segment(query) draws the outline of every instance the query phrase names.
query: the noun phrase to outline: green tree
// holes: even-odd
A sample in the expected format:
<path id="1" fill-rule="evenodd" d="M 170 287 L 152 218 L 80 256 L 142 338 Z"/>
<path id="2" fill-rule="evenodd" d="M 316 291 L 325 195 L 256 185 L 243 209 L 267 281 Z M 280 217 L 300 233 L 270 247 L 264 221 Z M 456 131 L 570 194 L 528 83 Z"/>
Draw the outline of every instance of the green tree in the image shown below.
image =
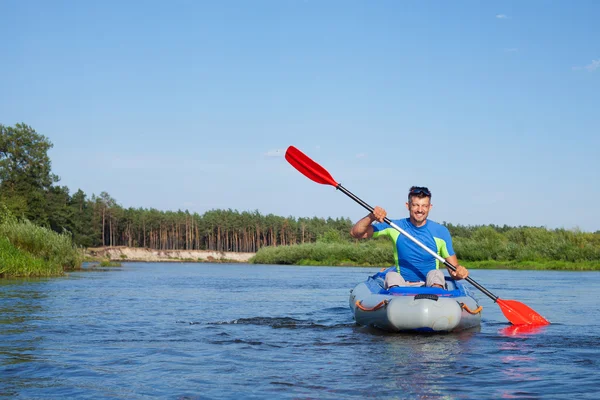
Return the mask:
<path id="1" fill-rule="evenodd" d="M 51 173 L 51 162 L 47 152 L 53 145 L 49 140 L 26 124 L 17 124 L 13 127 L 8 127 L 0 124 L 0 200 L 18 217 L 22 216 L 38 224 L 49 225 L 49 215 L 47 207 L 47 195 L 53 183 L 59 180 L 57 176 Z"/>
<path id="2" fill-rule="evenodd" d="M 72 217 L 72 225 L 73 239 L 76 244 L 86 247 L 91 247 L 98 244 L 94 239 L 93 220 L 93 206 L 86 198 L 86 194 L 80 189 L 70 198 L 68 206 Z"/>

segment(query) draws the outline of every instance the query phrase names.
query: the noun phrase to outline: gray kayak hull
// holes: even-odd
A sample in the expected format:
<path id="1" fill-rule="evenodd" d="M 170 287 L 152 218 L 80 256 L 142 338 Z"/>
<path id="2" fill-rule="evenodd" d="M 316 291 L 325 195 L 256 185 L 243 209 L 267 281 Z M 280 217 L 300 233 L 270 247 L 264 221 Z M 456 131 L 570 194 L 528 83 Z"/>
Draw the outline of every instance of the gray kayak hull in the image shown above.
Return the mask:
<path id="1" fill-rule="evenodd" d="M 479 326 L 481 322 L 481 308 L 475 299 L 462 284 L 447 278 L 446 283 L 448 290 L 433 288 L 393 288 L 388 291 L 383 288 L 383 279 L 371 277 L 366 281 L 358 284 L 350 293 L 349 304 L 357 324 L 372 327 L 391 332 L 412 331 L 421 332 L 453 332 L 473 328 Z"/>

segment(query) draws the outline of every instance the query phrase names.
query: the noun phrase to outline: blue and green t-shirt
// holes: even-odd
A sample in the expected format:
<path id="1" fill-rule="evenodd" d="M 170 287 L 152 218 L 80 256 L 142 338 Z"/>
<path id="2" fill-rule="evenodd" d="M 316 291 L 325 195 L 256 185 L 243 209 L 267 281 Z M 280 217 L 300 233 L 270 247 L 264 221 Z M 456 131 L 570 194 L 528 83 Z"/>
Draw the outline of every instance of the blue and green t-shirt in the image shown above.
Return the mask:
<path id="1" fill-rule="evenodd" d="M 391 237 L 394 242 L 394 256 L 397 270 L 406 281 L 425 281 L 427 273 L 432 270 L 439 268 L 439 261 L 416 244 L 386 223 L 378 223 L 373 224 L 374 232 L 373 237 L 386 236 Z M 393 222 L 433 251 L 444 258 L 454 255 L 450 233 L 446 227 L 431 220 L 427 220 L 425 225 L 417 227 L 411 223 L 409 218 L 398 220 L 393 220 Z"/>

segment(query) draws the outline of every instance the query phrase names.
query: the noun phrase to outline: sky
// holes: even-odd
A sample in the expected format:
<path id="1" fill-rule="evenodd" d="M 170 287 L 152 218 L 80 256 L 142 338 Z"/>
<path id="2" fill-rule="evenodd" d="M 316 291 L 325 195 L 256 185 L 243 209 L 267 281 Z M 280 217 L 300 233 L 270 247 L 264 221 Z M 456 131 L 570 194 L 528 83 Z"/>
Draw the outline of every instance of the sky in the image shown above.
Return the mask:
<path id="1" fill-rule="evenodd" d="M 327 170 L 333 178 L 368 204 L 385 207 L 390 218 L 406 218 L 405 199 L 410 185 L 428 186 L 432 192 L 431 220 L 466 225 L 490 224 L 600 231 L 600 1 L 360 1 L 356 0 L 84 1 L 0 0 L 0 125 L 28 124 L 55 145 L 49 152 L 53 171 L 72 194 L 80 188 L 89 196 L 106 192 L 122 206 L 203 213 L 216 208 L 287 216 L 361 219 L 368 212 L 333 187 L 314 183 L 292 168 L 283 157 L 288 146 L 294 145 Z"/>

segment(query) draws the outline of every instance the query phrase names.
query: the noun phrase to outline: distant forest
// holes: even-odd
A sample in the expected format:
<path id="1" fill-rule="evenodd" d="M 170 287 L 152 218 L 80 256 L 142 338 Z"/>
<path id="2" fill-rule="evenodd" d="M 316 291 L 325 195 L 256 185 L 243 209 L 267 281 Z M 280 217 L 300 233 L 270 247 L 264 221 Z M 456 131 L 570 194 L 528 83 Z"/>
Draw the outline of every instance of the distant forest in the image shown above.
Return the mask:
<path id="1" fill-rule="evenodd" d="M 89 196 L 79 189 L 72 195 L 67 187 L 58 185 L 59 178 L 51 172 L 51 162 L 47 152 L 54 145 L 28 125 L 20 124 L 11 127 L 0 125 L 0 207 L 7 209 L 14 215 L 58 232 L 69 232 L 77 245 L 85 247 L 114 246 L 145 247 L 155 249 L 190 249 L 245 252 L 257 252 L 261 247 L 314 243 L 331 234 L 345 242 L 352 242 L 349 231 L 353 222 L 347 218 L 334 219 L 281 217 L 272 214 L 264 215 L 257 211 L 211 210 L 201 215 L 184 210 L 172 211 L 138 208 L 123 208 L 106 192 Z M 463 239 L 458 247 L 469 253 L 483 251 L 486 259 L 499 247 L 510 253 L 513 248 L 506 243 L 535 242 L 551 251 L 558 251 L 555 245 L 567 243 L 569 250 L 574 249 L 579 257 L 597 259 L 600 242 L 600 232 L 593 233 L 537 228 L 498 226 L 466 226 L 446 224 L 454 237 Z"/>
<path id="2" fill-rule="evenodd" d="M 315 242 L 319 236 L 330 230 L 338 231 L 349 238 L 350 220 L 343 218 L 334 219 L 281 217 L 270 214 L 263 215 L 257 211 L 211 210 L 201 215 L 184 210 L 172 211 L 138 208 L 123 208 L 106 192 L 89 196 L 80 189 L 71 195 L 68 187 L 58 185 L 59 178 L 51 172 L 51 161 L 47 153 L 53 146 L 49 140 L 26 124 L 18 124 L 13 127 L 0 125 L 0 205 L 16 216 L 61 233 L 65 231 L 70 232 L 76 244 L 83 247 L 114 246 L 144 247 L 156 249 L 194 249 L 245 252 L 255 252 L 262 247 Z"/>

